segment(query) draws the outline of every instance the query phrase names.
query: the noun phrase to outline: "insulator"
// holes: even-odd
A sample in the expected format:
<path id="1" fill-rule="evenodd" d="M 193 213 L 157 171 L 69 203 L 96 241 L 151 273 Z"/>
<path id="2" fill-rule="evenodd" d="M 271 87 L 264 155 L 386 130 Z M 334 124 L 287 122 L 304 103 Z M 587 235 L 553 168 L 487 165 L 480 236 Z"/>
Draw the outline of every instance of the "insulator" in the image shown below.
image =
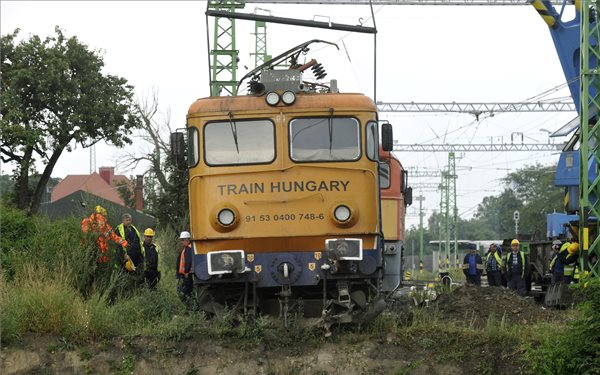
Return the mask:
<path id="1" fill-rule="evenodd" d="M 265 89 L 265 85 L 260 82 L 256 81 L 250 81 L 248 84 L 248 90 L 251 95 L 259 95 L 263 93 Z"/>
<path id="2" fill-rule="evenodd" d="M 327 74 L 324 69 L 322 65 L 323 64 L 317 63 L 311 67 L 313 73 L 318 80 L 323 79 Z"/>

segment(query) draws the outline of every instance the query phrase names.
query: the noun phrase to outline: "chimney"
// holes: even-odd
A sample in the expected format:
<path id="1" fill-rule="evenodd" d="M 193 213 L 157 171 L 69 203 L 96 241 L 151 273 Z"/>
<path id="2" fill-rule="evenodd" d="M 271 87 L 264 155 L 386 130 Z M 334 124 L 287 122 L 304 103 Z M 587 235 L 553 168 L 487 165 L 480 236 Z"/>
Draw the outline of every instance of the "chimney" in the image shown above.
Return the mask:
<path id="1" fill-rule="evenodd" d="M 135 197 L 135 208 L 140 211 L 143 210 L 143 175 L 138 175 L 136 176 Z"/>
<path id="2" fill-rule="evenodd" d="M 101 177 L 103 179 L 110 185 L 112 186 L 112 182 L 114 174 L 114 167 L 100 167 L 99 170 L 99 174 Z"/>

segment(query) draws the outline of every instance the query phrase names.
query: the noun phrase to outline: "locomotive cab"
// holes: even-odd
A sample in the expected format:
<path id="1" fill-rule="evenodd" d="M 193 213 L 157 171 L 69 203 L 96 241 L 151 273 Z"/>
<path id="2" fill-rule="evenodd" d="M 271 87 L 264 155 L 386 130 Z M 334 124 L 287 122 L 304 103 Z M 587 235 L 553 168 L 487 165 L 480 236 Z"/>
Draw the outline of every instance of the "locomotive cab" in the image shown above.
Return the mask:
<path id="1" fill-rule="evenodd" d="M 187 158 L 189 169 L 189 193 L 190 227 L 194 252 L 193 269 L 196 298 L 201 309 L 211 312 L 227 307 L 282 316 L 287 320 L 288 316 L 321 317 L 325 327 L 337 322 L 353 322 L 371 319 L 382 311 L 385 305 L 381 295 L 384 269 L 379 178 L 379 128 L 375 103 L 363 94 L 338 92 L 335 80 L 328 85 L 311 83 L 303 79 L 303 72 L 312 66 L 314 76 L 324 78 L 324 69 L 313 60 L 303 65 L 297 64 L 297 57 L 311 41 L 280 55 L 257 71 L 250 72 L 249 95 L 201 98 L 191 105 L 187 118 Z M 284 57 L 291 58 L 291 70 L 275 70 L 274 65 Z M 392 143 L 391 125 L 382 130 L 382 139 L 388 149 Z"/>

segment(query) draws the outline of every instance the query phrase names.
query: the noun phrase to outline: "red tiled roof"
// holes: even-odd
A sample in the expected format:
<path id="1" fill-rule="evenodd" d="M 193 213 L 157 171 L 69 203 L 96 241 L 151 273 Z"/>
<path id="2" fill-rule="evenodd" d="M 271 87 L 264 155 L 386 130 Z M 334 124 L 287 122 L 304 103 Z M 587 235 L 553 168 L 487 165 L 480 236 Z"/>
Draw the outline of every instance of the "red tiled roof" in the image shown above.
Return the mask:
<path id="1" fill-rule="evenodd" d="M 68 175 L 57 185 L 53 189 L 51 197 L 51 202 L 54 202 L 76 191 L 81 190 L 95 195 L 123 206 L 125 206 L 125 202 L 120 196 L 116 187 L 110 186 L 97 172 L 90 175 Z M 120 175 L 114 177 L 125 177 Z M 119 178 L 114 180 L 123 180 Z M 126 177 L 125 180 L 129 181 Z"/>

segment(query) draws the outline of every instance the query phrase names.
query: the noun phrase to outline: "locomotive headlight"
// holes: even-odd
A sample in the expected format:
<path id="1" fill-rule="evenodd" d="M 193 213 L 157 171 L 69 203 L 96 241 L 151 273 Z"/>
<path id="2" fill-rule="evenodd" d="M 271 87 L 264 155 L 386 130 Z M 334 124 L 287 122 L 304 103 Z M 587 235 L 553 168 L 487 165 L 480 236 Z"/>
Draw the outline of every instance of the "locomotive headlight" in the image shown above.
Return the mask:
<path id="1" fill-rule="evenodd" d="M 286 105 L 290 105 L 294 103 L 296 99 L 296 95 L 291 91 L 285 91 L 282 95 L 281 99 Z"/>
<path id="2" fill-rule="evenodd" d="M 331 219 L 336 226 L 346 228 L 355 225 L 358 220 L 359 215 L 359 211 L 356 205 L 345 202 L 338 202 L 331 207 L 330 216 Z"/>
<path id="3" fill-rule="evenodd" d="M 274 106 L 278 104 L 280 100 L 280 97 L 276 92 L 272 91 L 266 94 L 266 101 L 268 105 Z"/>
<path id="4" fill-rule="evenodd" d="M 220 210 L 218 214 L 218 219 L 219 223 L 225 226 L 229 226 L 234 223 L 235 219 L 235 213 L 231 210 L 227 208 Z"/>
<path id="5" fill-rule="evenodd" d="M 209 222 L 212 228 L 217 231 L 223 233 L 232 231 L 236 229 L 240 224 L 240 214 L 234 205 L 228 203 L 223 204 L 219 204 L 215 206 L 210 210 L 209 217 Z"/>
<path id="6" fill-rule="evenodd" d="M 344 223 L 350 220 L 352 214 L 350 209 L 348 206 L 344 205 L 339 205 L 335 208 L 334 212 L 334 216 L 336 220 L 342 223 Z"/>

